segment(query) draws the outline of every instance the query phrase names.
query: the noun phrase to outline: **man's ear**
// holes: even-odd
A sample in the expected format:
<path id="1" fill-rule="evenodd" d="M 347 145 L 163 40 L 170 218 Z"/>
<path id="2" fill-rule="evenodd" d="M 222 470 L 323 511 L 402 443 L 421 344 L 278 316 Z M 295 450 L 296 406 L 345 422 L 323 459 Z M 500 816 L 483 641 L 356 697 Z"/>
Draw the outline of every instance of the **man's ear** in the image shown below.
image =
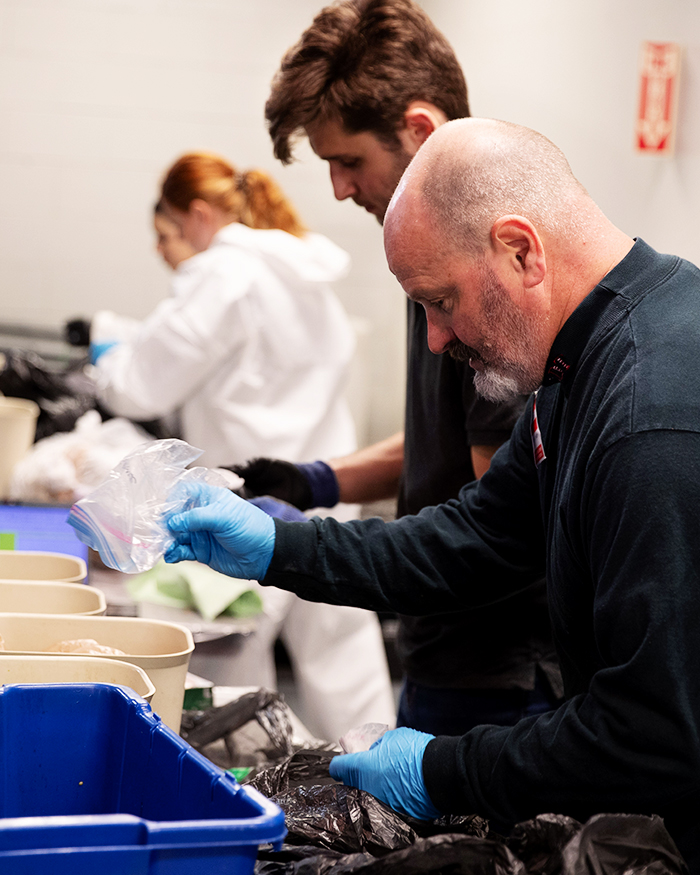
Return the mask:
<path id="1" fill-rule="evenodd" d="M 435 130 L 447 121 L 445 113 L 433 104 L 425 101 L 412 101 L 405 112 L 403 118 L 403 126 L 398 132 L 398 136 L 404 148 L 412 157 Z"/>
<path id="2" fill-rule="evenodd" d="M 540 285 L 544 280 L 547 272 L 544 248 L 541 238 L 534 225 L 526 218 L 515 215 L 508 215 L 498 218 L 493 224 L 491 230 L 491 241 L 493 252 L 500 269 L 511 275 L 515 274 L 523 288 L 530 289 Z"/>

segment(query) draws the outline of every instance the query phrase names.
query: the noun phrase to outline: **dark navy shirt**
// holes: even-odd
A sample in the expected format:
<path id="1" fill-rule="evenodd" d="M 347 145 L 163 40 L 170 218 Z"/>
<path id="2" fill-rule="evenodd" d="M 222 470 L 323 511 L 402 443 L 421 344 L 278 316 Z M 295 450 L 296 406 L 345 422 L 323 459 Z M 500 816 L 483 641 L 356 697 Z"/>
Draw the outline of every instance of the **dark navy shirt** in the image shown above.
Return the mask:
<path id="1" fill-rule="evenodd" d="M 475 478 L 471 457 L 472 445 L 499 446 L 507 440 L 526 403 L 523 396 L 498 404 L 480 398 L 473 385 L 474 372 L 467 362 L 457 362 L 449 354 L 434 355 L 428 347 L 425 309 L 408 299 L 407 325 L 408 343 L 404 463 L 398 503 L 398 516 L 418 513 L 423 507 L 436 505 L 458 496 L 460 489 Z M 418 617 L 400 616 L 397 649 L 404 672 L 412 681 L 433 688 L 488 689 L 533 689 L 538 664 L 549 678 L 555 695 L 561 695 L 561 683 L 554 652 L 544 582 L 478 611 L 461 611 Z"/>
<path id="2" fill-rule="evenodd" d="M 474 812 L 506 825 L 549 811 L 583 820 L 598 812 L 661 814 L 694 873 L 700 870 L 700 417 L 700 270 L 682 259 L 659 254 L 639 241 L 575 310 L 556 339 L 535 405 L 541 448 L 530 404 L 483 478 L 461 491 L 459 499 L 396 521 L 276 523 L 277 545 L 265 582 L 286 587 L 304 597 L 419 614 L 496 599 L 530 583 L 546 570 L 549 606 L 567 699 L 557 710 L 506 727 L 480 726 L 458 738 L 438 737 L 429 743 L 422 761 L 425 783 L 434 804 L 445 813 Z"/>

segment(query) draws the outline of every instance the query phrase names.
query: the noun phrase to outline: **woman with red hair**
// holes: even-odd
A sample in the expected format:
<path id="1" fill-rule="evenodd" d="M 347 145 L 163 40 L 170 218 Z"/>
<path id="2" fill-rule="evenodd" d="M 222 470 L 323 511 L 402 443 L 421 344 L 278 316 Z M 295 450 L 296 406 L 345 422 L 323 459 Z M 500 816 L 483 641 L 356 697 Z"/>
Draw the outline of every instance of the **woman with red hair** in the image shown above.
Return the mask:
<path id="1" fill-rule="evenodd" d="M 111 328 L 121 321 L 112 313 L 98 313 L 93 320 L 91 338 L 101 403 L 113 414 L 138 421 L 165 417 L 179 411 L 183 439 L 205 452 L 198 462 L 210 467 L 241 464 L 258 455 L 304 462 L 344 455 L 356 449 L 354 426 L 343 392 L 355 346 L 352 325 L 330 286 L 348 271 L 349 256 L 324 236 L 309 233 L 272 179 L 257 169 L 241 173 L 220 157 L 203 152 L 184 155 L 169 170 L 162 184 L 159 211 L 179 228 L 180 236 L 196 253 L 176 266 L 171 295 L 141 324 L 129 319 L 123 341 L 109 345 Z M 256 670 L 237 682 L 266 685 L 274 682 L 273 642 L 279 633 L 287 646 L 310 730 L 332 741 L 352 727 L 368 721 L 394 723 L 394 702 L 377 615 L 357 609 L 306 602 L 280 590 L 261 588 L 266 612 L 242 659 Z"/>

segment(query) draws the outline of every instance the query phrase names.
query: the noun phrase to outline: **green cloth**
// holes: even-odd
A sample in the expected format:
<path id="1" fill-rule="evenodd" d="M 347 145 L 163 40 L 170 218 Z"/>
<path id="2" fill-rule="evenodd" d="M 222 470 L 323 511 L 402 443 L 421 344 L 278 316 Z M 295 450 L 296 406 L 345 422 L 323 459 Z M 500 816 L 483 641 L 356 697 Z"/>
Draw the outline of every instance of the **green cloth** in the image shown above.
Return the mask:
<path id="1" fill-rule="evenodd" d="M 220 616 L 244 618 L 259 614 L 263 608 L 261 597 L 248 581 L 229 577 L 195 561 L 186 561 L 170 566 L 162 560 L 151 569 L 128 580 L 127 587 L 130 594 L 136 602 L 148 602 L 197 611 L 205 620 L 211 621 Z"/>

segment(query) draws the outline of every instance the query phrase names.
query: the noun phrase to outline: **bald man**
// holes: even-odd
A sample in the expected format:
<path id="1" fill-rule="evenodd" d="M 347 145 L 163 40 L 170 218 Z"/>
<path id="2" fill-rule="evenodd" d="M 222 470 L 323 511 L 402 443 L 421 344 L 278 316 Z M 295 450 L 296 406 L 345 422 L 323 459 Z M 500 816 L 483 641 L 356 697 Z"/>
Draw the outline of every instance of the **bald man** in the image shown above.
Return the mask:
<path id="1" fill-rule="evenodd" d="M 397 521 L 277 523 L 226 491 L 203 490 L 196 499 L 201 506 L 169 520 L 177 540 L 166 560 L 199 559 L 234 576 L 253 576 L 306 598 L 419 614 L 477 606 L 525 588 L 546 571 L 550 610 L 567 700 L 557 709 L 509 727 L 479 726 L 460 737 L 434 736 L 404 728 L 388 732 L 371 751 L 334 758 L 332 775 L 372 793 L 395 808 L 425 820 L 447 813 L 479 813 L 501 830 L 546 811 L 586 819 L 599 812 L 659 813 L 694 871 L 700 871 L 700 530 L 696 508 L 700 487 L 700 271 L 684 259 L 661 254 L 613 226 L 574 177 L 562 153 L 544 137 L 523 127 L 471 118 L 448 123 L 433 134 L 407 169 L 386 213 L 385 237 L 388 262 L 410 298 L 425 307 L 430 347 L 437 353 L 449 347 L 472 363 L 479 392 L 494 399 L 514 390 L 534 393 L 509 442 L 496 453 L 488 473 L 462 490 L 458 499 Z"/>

